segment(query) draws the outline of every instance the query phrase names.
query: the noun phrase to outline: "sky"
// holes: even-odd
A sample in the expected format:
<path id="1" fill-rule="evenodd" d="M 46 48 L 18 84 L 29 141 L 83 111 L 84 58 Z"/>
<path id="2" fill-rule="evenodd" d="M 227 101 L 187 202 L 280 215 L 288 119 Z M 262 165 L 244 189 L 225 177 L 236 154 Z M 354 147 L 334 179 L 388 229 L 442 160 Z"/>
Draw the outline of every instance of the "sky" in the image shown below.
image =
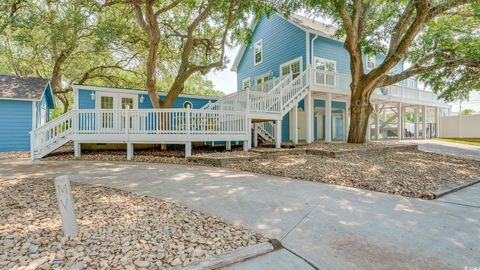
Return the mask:
<path id="1" fill-rule="evenodd" d="M 215 84 L 215 89 L 223 91 L 225 94 L 229 94 L 235 92 L 237 87 L 236 80 L 236 73 L 231 71 L 230 71 L 234 60 L 236 55 L 240 48 L 240 46 L 237 46 L 233 48 L 227 48 L 226 53 L 228 60 L 227 68 L 221 71 L 212 71 L 207 74 L 207 78 L 211 80 Z"/>

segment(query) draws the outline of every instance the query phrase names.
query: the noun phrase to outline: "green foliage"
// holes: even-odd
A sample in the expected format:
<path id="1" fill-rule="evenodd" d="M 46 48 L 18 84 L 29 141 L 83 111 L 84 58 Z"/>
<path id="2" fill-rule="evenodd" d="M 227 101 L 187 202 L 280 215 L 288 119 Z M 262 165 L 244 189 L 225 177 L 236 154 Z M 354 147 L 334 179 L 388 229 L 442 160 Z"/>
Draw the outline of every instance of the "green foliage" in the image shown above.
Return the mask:
<path id="1" fill-rule="evenodd" d="M 465 109 L 461 111 L 460 114 L 463 115 L 471 115 L 475 113 L 475 110 L 471 109 Z"/>
<path id="2" fill-rule="evenodd" d="M 430 54 L 435 53 L 435 56 L 421 64 L 424 69 L 415 74 L 422 81 L 436 92 L 441 94 L 441 97 L 447 101 L 464 100 L 468 97 L 470 92 L 480 90 L 480 1 L 472 0 L 468 3 L 457 5 L 459 7 L 447 9 L 426 23 L 410 45 L 405 54 L 393 54 L 406 63 L 406 67 L 413 66 Z M 407 33 L 408 27 L 397 33 L 395 27 L 409 5 L 419 3 L 413 0 L 385 1 L 379 0 L 361 1 L 363 9 L 370 3 L 368 16 L 360 20 L 365 29 L 359 36 L 358 45 L 364 53 L 388 54 L 392 37 L 396 34 L 402 36 Z M 291 12 L 303 8 L 312 16 L 325 18 L 334 23 L 338 28 L 337 36 L 346 36 L 346 28 L 335 3 L 341 6 L 345 5 L 345 9 L 348 17 L 352 18 L 355 7 L 355 1 L 340 0 L 336 1 L 310 0 L 305 1 L 297 0 L 288 3 L 273 1 L 277 9 Z M 431 9 L 444 5 L 453 4 L 458 1 L 433 0 L 429 2 Z M 413 25 L 416 13 L 415 8 L 407 21 L 407 25 Z M 392 71 L 388 70 L 385 74 Z"/>

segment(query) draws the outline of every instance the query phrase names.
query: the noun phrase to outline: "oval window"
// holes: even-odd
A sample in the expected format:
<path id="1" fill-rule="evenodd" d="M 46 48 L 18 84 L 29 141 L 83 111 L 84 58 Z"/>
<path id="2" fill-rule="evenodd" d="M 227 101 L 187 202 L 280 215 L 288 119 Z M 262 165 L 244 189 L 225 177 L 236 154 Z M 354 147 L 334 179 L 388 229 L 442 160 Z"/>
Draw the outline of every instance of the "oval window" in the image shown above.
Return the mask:
<path id="1" fill-rule="evenodd" d="M 191 102 L 189 101 L 185 101 L 183 104 L 183 108 L 187 109 L 191 109 L 193 106 Z"/>

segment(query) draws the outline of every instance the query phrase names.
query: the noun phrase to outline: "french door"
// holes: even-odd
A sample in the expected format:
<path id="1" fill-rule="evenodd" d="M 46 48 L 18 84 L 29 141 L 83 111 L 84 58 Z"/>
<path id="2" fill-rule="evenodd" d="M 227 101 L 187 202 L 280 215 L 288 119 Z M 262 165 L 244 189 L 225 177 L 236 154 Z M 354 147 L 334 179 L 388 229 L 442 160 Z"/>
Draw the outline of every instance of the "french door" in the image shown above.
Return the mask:
<path id="1" fill-rule="evenodd" d="M 102 130 L 107 130 L 112 131 L 122 129 L 124 129 L 126 120 L 124 112 L 117 113 L 113 110 L 137 109 L 138 107 L 137 96 L 129 94 L 105 93 L 98 93 L 97 98 L 97 106 L 101 111 L 98 116 L 99 126 Z M 130 128 L 133 124 L 132 117 L 130 117 Z"/>
<path id="2" fill-rule="evenodd" d="M 318 71 L 319 72 L 315 72 L 315 83 L 321 85 L 331 86 L 335 87 L 337 83 L 336 80 L 335 76 L 336 68 L 336 62 L 331 60 L 323 59 L 324 58 L 315 57 L 314 60 L 314 66 Z"/>

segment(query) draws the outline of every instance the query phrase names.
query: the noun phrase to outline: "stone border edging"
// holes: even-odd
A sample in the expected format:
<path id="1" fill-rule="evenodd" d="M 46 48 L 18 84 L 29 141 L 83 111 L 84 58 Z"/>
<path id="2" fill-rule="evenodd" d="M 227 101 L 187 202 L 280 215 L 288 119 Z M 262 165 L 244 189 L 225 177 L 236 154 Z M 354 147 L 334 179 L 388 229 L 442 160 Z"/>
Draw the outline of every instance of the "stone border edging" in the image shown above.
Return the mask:
<path id="1" fill-rule="evenodd" d="M 464 183 L 460 184 L 453 184 L 435 191 L 434 193 L 433 191 L 434 197 L 435 195 L 434 199 L 437 199 L 446 195 L 460 190 L 476 184 L 479 183 L 480 183 L 480 179 L 467 179 Z"/>
<path id="2" fill-rule="evenodd" d="M 266 242 L 258 244 L 241 248 L 218 256 L 207 259 L 192 265 L 180 269 L 185 270 L 189 270 L 212 269 L 216 269 L 227 266 L 249 259 L 272 252 L 276 249 L 270 242 Z"/>

